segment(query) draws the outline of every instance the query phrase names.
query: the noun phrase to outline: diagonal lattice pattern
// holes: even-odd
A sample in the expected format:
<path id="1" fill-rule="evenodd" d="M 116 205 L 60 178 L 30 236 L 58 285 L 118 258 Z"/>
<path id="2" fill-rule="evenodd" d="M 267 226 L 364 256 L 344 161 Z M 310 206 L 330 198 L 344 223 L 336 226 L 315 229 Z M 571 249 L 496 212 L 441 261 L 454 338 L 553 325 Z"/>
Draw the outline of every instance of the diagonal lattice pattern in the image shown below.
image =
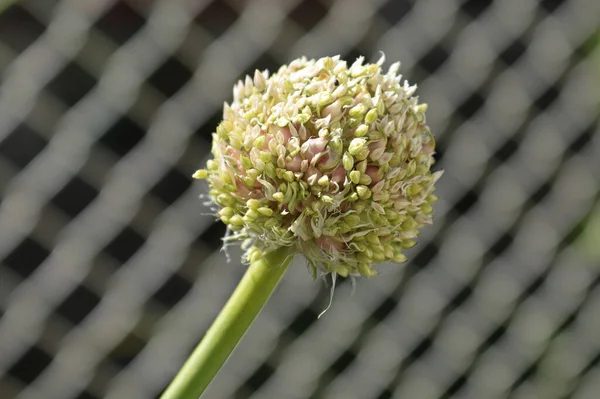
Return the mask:
<path id="1" fill-rule="evenodd" d="M 219 121 L 222 102 L 230 100 L 233 82 L 256 68 L 273 70 L 301 54 L 311 57 L 339 54 L 350 60 L 361 54 L 374 61 L 383 50 L 388 60 L 401 60 L 403 73 L 419 85 L 420 96 L 429 104 L 428 121 L 438 140 L 438 165 L 446 171 L 439 185 L 435 225 L 426 231 L 405 266 L 382 266 L 382 277 L 360 281 L 354 293 L 344 280 L 338 287 L 331 310 L 321 319 L 316 318 L 327 302 L 328 290 L 322 283 L 311 281 L 300 258 L 207 393 L 207 398 L 596 398 L 600 388 L 600 259 L 588 255 L 579 244 L 600 195 L 600 137 L 598 133 L 600 3 L 593 0 L 422 1 L 394 0 L 213 0 L 47 1 L 23 0 L 0 16 L 0 398 L 153 398 L 159 395 L 211 322 L 245 270 L 237 261 L 228 264 L 219 248 L 224 228 L 205 212 L 198 197 L 206 188 L 188 178 L 208 155 L 210 135 Z"/>

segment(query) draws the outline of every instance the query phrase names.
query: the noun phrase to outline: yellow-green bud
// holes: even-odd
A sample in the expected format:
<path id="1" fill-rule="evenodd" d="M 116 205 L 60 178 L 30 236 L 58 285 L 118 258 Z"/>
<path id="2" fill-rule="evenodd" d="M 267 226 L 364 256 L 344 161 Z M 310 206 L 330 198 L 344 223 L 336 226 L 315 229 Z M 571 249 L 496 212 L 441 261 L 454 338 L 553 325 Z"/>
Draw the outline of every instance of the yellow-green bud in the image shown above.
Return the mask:
<path id="1" fill-rule="evenodd" d="M 355 171 L 350 172 L 349 176 L 351 181 L 355 184 L 359 184 L 361 176 L 361 174 L 359 171 L 353 170 Z"/>
<path id="2" fill-rule="evenodd" d="M 246 202 L 246 206 L 250 209 L 258 209 L 261 205 L 259 201 L 255 199 L 250 199 Z"/>
<path id="3" fill-rule="evenodd" d="M 240 158 L 241 164 L 244 169 L 247 170 L 251 169 L 253 167 L 252 162 L 251 162 L 249 157 L 243 156 L 241 157 Z"/>
<path id="4" fill-rule="evenodd" d="M 426 215 L 432 213 L 433 209 L 433 207 L 428 203 L 423 203 L 421 206 L 421 211 Z"/>
<path id="5" fill-rule="evenodd" d="M 357 104 L 357 105 L 351 108 L 349 112 L 349 115 L 355 118 L 362 117 L 366 110 L 365 106 L 362 104 Z"/>
<path id="6" fill-rule="evenodd" d="M 347 171 L 351 171 L 354 165 L 354 161 L 353 157 L 349 153 L 345 153 L 343 156 L 343 165 L 345 170 Z"/>
<path id="7" fill-rule="evenodd" d="M 361 275 L 365 277 L 370 277 L 376 275 L 377 273 L 371 268 L 370 263 L 364 263 L 362 262 L 358 264 L 358 270 Z"/>
<path id="8" fill-rule="evenodd" d="M 374 123 L 378 116 L 377 110 L 376 109 L 372 109 L 366 114 L 365 118 L 365 122 L 369 124 Z"/>
<path id="9" fill-rule="evenodd" d="M 364 174 L 360 176 L 360 178 L 359 183 L 363 185 L 367 185 L 367 186 L 371 184 L 372 180 L 372 178 L 368 175 Z"/>
<path id="10" fill-rule="evenodd" d="M 367 186 L 362 185 L 360 185 L 356 187 L 356 191 L 360 199 L 368 199 L 371 195 L 371 193 Z"/>
<path id="11" fill-rule="evenodd" d="M 228 218 L 230 218 L 234 215 L 234 211 L 233 208 L 229 207 L 225 207 L 221 209 L 218 214 L 222 217 L 224 216 Z"/>
<path id="12" fill-rule="evenodd" d="M 262 215 L 267 217 L 273 215 L 273 211 L 271 208 L 265 207 L 260 207 L 262 208 L 258 208 L 258 212 Z"/>
<path id="13" fill-rule="evenodd" d="M 242 226 L 244 223 L 242 217 L 239 215 L 234 215 L 230 218 L 229 222 L 231 225 Z"/>
<path id="14" fill-rule="evenodd" d="M 196 179 L 204 179 L 208 177 L 208 171 L 205 169 L 199 169 L 194 173 L 192 177 Z"/>
<path id="15" fill-rule="evenodd" d="M 353 227 L 359 224 L 361 221 L 360 217 L 356 215 L 352 214 L 347 216 L 344 218 L 345 223 L 346 223 L 351 227 Z"/>
<path id="16" fill-rule="evenodd" d="M 363 138 L 354 138 L 350 143 L 349 148 L 348 146 L 348 151 L 351 155 L 355 155 L 362 151 L 366 146 L 366 142 L 367 140 Z"/>
<path id="17" fill-rule="evenodd" d="M 358 126 L 355 131 L 354 134 L 356 137 L 360 137 L 365 136 L 368 132 L 369 129 L 368 126 L 369 125 L 363 124 L 359 126 Z"/>
<path id="18" fill-rule="evenodd" d="M 396 253 L 392 259 L 392 260 L 397 263 L 403 263 L 407 261 L 407 257 L 403 254 L 402 253 L 398 253 L 397 255 Z"/>
<path id="19" fill-rule="evenodd" d="M 235 204 L 235 201 L 231 195 L 227 194 L 219 194 L 216 199 L 219 205 L 224 206 L 231 206 Z"/>
<path id="20" fill-rule="evenodd" d="M 325 186 L 329 184 L 329 177 L 326 175 L 325 175 L 318 179 L 318 184 L 322 186 Z"/>
<path id="21" fill-rule="evenodd" d="M 416 245 L 417 241 L 413 240 L 404 240 L 406 241 L 402 241 L 402 247 L 407 249 L 410 248 L 414 247 Z"/>

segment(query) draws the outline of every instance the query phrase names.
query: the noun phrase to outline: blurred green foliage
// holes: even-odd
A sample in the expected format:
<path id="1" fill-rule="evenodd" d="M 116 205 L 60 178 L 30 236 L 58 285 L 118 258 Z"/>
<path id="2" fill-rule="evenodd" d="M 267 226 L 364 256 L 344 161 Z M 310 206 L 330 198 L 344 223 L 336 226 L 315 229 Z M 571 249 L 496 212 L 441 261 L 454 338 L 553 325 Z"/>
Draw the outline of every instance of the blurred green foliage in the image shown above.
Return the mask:
<path id="1" fill-rule="evenodd" d="M 579 243 L 584 253 L 594 259 L 598 260 L 600 266 L 600 187 L 598 193 L 595 207 L 585 221 L 583 230 L 579 238 Z M 600 25 L 595 34 L 591 35 L 582 47 L 582 51 L 585 57 L 589 57 L 591 63 L 597 72 L 598 84 L 600 87 Z M 600 116 L 600 97 L 597 102 Z"/>
<path id="2" fill-rule="evenodd" d="M 582 250 L 589 256 L 599 261 L 598 265 L 600 266 L 600 205 L 597 205 L 587 221 L 586 225 L 579 240 Z"/>
<path id="3" fill-rule="evenodd" d="M 0 13 L 7 9 L 9 7 L 14 3 L 16 3 L 17 0 L 0 0 Z"/>

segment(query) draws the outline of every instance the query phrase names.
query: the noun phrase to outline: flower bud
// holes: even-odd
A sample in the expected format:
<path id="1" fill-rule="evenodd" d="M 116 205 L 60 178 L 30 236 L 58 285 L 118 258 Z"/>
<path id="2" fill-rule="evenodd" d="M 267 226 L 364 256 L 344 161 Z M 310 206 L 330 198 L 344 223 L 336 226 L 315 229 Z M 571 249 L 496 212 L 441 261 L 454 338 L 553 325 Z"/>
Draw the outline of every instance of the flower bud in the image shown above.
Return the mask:
<path id="1" fill-rule="evenodd" d="M 348 146 L 348 151 L 351 155 L 355 155 L 359 153 L 365 149 L 363 148 L 367 148 L 366 145 L 366 139 L 362 138 L 354 138 L 350 143 L 349 148 Z"/>
<path id="2" fill-rule="evenodd" d="M 208 171 L 205 169 L 198 169 L 192 176 L 193 178 L 198 179 L 204 179 L 208 177 Z"/>
<path id="3" fill-rule="evenodd" d="M 378 113 L 376 109 L 371 109 L 367 114 L 365 117 L 365 122 L 369 124 L 374 123 L 378 116 Z"/>
<path id="4" fill-rule="evenodd" d="M 361 176 L 361 175 L 360 171 L 356 170 L 350 172 L 349 176 L 351 181 L 355 184 L 359 184 Z"/>
<path id="5" fill-rule="evenodd" d="M 354 161 L 353 157 L 349 153 L 345 153 L 343 156 L 343 165 L 345 170 L 347 171 L 351 171 L 354 165 Z"/>
<path id="6" fill-rule="evenodd" d="M 257 70 L 235 86 L 233 102 L 224 105 L 223 118 L 213 135 L 212 152 L 214 158 L 206 162 L 206 169 L 199 169 L 192 177 L 207 180 L 210 186 L 210 198 L 218 206 L 217 215 L 235 233 L 227 239 L 243 239 L 247 261 L 256 261 L 267 252 L 283 246 L 291 247 L 304 255 L 313 269 L 348 276 L 373 276 L 377 274 L 372 264 L 387 261 L 402 263 L 407 259 L 402 251 L 415 245 L 419 229 L 432 221 L 433 204 L 438 200 L 432 191 L 442 172 L 430 172 L 434 161 L 435 140 L 425 122 L 426 106 L 413 97 L 417 86 L 400 81 L 398 74 L 399 63 L 393 64 L 386 74 L 381 70 L 383 58 L 376 64 L 365 64 L 362 56 L 350 66 L 338 57 L 329 57 L 318 60 L 299 59 L 271 74 Z"/>
<path id="7" fill-rule="evenodd" d="M 363 124 L 359 126 L 358 126 L 354 133 L 354 134 L 356 137 L 360 137 L 365 136 L 368 132 L 368 125 Z"/>

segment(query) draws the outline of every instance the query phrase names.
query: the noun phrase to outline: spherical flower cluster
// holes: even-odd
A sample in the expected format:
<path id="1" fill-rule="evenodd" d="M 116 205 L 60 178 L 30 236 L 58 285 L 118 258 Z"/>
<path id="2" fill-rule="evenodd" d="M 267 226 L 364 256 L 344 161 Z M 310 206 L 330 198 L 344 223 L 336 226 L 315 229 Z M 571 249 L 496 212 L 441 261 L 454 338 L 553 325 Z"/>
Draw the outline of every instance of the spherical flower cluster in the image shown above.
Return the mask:
<path id="1" fill-rule="evenodd" d="M 432 173 L 430 169 L 434 162 L 434 139 L 425 122 L 426 104 L 420 104 L 414 94 L 417 86 L 411 86 L 398 75 L 399 63 L 393 64 L 385 74 L 382 69 L 383 58 L 375 64 L 364 64 L 361 56 L 350 67 L 336 56 L 317 60 L 297 59 L 270 76 L 267 71 L 256 71 L 253 78 L 247 77 L 234 87 L 232 105 L 224 104 L 223 119 L 213 135 L 212 153 L 215 159 L 207 161 L 207 168 L 197 171 L 194 177 L 208 179 L 211 199 L 218 207 L 218 215 L 234 234 L 229 239 L 245 241 L 249 261 L 263 253 L 283 246 L 290 247 L 304 255 L 312 269 L 342 275 L 375 276 L 374 263 L 406 261 L 403 250 L 414 245 L 420 227 L 432 223 L 432 205 L 437 199 L 432 193 L 441 172 Z"/>

